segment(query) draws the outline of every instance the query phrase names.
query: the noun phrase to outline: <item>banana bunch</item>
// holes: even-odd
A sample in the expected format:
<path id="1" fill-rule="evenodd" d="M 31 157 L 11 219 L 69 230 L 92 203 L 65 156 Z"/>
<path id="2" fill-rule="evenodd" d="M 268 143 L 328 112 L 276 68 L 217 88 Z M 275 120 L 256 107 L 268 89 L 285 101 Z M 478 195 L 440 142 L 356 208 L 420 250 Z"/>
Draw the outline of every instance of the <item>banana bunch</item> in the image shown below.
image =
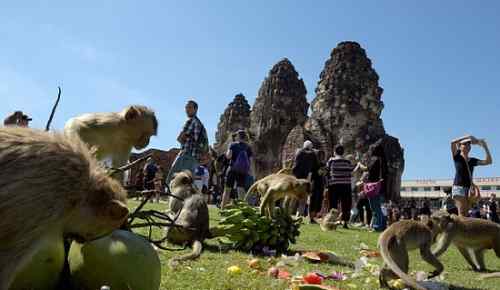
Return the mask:
<path id="1" fill-rule="evenodd" d="M 258 209 L 242 202 L 239 202 L 220 211 L 221 219 L 218 226 L 210 229 L 212 236 L 218 236 L 220 245 L 245 251 L 258 251 L 267 246 L 271 250 L 275 250 L 279 253 L 283 253 L 287 251 L 291 243 L 296 243 L 296 238 L 300 233 L 299 228 L 302 220 L 293 218 L 280 208 L 276 208 L 272 219 L 265 216 L 261 216 Z"/>

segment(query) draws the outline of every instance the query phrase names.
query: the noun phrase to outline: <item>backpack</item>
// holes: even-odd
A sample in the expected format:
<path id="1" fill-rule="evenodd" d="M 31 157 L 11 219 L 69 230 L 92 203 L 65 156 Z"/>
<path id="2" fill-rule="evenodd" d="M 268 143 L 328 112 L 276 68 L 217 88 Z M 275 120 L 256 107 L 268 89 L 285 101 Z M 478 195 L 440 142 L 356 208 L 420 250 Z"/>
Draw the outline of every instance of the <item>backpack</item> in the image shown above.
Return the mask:
<path id="1" fill-rule="evenodd" d="M 209 142 L 207 134 L 207 132 L 204 126 L 202 124 L 201 129 L 201 130 L 199 134 L 198 147 L 201 153 L 208 153 L 209 151 Z"/>
<path id="2" fill-rule="evenodd" d="M 232 164 L 231 169 L 233 171 L 242 174 L 248 174 L 248 173 L 250 169 L 250 163 L 249 158 L 247 152 L 247 150 L 244 150 L 240 151 L 234 163 Z"/>

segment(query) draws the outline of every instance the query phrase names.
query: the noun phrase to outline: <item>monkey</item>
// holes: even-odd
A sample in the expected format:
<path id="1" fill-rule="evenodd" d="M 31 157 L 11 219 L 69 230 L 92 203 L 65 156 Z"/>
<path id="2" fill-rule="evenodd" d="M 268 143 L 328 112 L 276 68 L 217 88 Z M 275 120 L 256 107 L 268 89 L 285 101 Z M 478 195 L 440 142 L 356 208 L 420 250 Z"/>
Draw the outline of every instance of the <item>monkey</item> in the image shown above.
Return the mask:
<path id="1" fill-rule="evenodd" d="M 276 201 L 288 198 L 289 200 L 294 199 L 302 200 L 308 197 L 311 191 L 311 183 L 305 179 L 298 179 L 292 175 L 284 174 L 271 174 L 255 182 L 249 189 L 245 198 L 246 199 L 253 193 L 257 192 L 263 196 L 260 206 L 260 211 L 261 215 L 266 215 L 271 218 Z M 284 201 L 283 207 L 288 211 L 288 202 Z"/>
<path id="2" fill-rule="evenodd" d="M 453 243 L 474 271 L 482 272 L 487 270 L 484 261 L 484 251 L 488 249 L 493 249 L 497 257 L 500 257 L 500 226 L 492 221 L 482 219 L 462 217 L 455 215 L 451 215 L 444 211 L 440 211 L 433 214 L 432 218 L 438 221 L 437 223 L 439 230 L 439 237 L 437 245 L 433 252 L 437 257 L 445 252 L 452 242 Z"/>
<path id="3" fill-rule="evenodd" d="M 195 259 L 199 257 L 203 248 L 203 242 L 206 238 L 210 238 L 209 223 L 209 218 L 208 207 L 201 193 L 196 193 L 196 194 L 189 196 L 184 202 L 177 219 L 176 219 L 175 224 L 180 226 L 167 227 L 166 232 L 167 240 L 172 243 L 182 245 L 187 243 L 191 243 L 192 249 L 191 253 L 176 257 L 173 257 L 170 261 L 170 265 L 173 266 L 178 262 L 182 261 Z M 173 218 L 173 213 L 168 214 Z"/>
<path id="4" fill-rule="evenodd" d="M 148 107 L 137 105 L 133 105 L 127 107 L 120 112 L 102 113 L 91 113 L 85 114 L 72 118 L 66 122 L 64 129 L 65 134 L 78 136 L 91 147 L 96 147 L 96 158 L 101 161 L 110 157 L 113 168 L 117 168 L 126 164 L 132 148 L 139 150 L 144 148 L 149 144 L 151 136 L 156 136 L 158 127 L 158 122 L 154 112 Z M 115 176 L 120 182 L 124 175 L 120 173 Z"/>
<path id="5" fill-rule="evenodd" d="M 118 182 L 108 176 L 105 169 L 101 167 L 86 145 L 80 139 L 34 129 L 15 127 L 0 128 L 0 193 L 0 266 L 0 290 L 7 290 L 18 272 L 25 266 L 39 249 L 43 238 L 65 239 L 71 238 L 79 242 L 90 241 L 104 236 L 123 225 L 128 215 L 126 203 L 126 192 Z"/>
<path id="6" fill-rule="evenodd" d="M 174 174 L 169 186 L 172 196 L 170 196 L 169 201 L 168 211 L 172 213 L 176 214 L 180 211 L 183 206 L 183 201 L 194 194 L 199 193 L 194 184 L 194 180 L 192 174 L 189 170 L 185 170 Z"/>
<path id="7" fill-rule="evenodd" d="M 321 230 L 325 231 L 329 231 L 336 230 L 336 229 L 338 225 L 338 210 L 333 208 L 321 219 L 320 223 L 320 226 Z"/>
<path id="8" fill-rule="evenodd" d="M 437 227 L 431 218 L 426 222 L 410 220 L 402 220 L 394 223 L 379 236 L 378 243 L 384 263 L 379 275 L 379 279 L 381 287 L 389 287 L 388 281 L 393 279 L 400 278 L 409 286 L 415 289 L 422 290 L 427 289 L 420 285 L 408 275 L 409 266 L 408 251 L 414 249 L 419 249 L 422 259 L 433 266 L 436 270 L 429 274 L 429 278 L 440 275 L 444 269 L 443 265 L 431 251 L 431 246 L 437 233 Z"/>

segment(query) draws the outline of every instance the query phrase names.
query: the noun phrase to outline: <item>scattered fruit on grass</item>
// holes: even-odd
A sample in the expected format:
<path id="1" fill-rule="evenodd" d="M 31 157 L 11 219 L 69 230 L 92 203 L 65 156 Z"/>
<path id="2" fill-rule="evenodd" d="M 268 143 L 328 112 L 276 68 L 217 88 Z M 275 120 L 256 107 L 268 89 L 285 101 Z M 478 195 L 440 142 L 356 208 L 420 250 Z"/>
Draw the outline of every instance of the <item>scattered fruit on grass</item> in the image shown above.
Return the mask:
<path id="1" fill-rule="evenodd" d="M 241 268 L 238 266 L 232 266 L 228 267 L 227 271 L 228 273 L 233 275 L 238 274 L 242 273 L 241 272 Z"/>
<path id="2" fill-rule="evenodd" d="M 255 258 L 248 261 L 248 266 L 253 269 L 260 269 L 261 265 L 260 264 L 260 260 Z"/>
<path id="3" fill-rule="evenodd" d="M 318 275 L 315 273 L 307 273 L 303 278 L 304 282 L 310 284 L 321 284 L 323 279 Z"/>
<path id="4" fill-rule="evenodd" d="M 278 278 L 279 272 L 279 268 L 275 267 L 270 267 L 272 268 L 269 268 L 267 272 L 268 276 L 275 278 Z"/>
<path id="5" fill-rule="evenodd" d="M 388 281 L 389 286 L 396 289 L 404 289 L 406 286 L 402 280 L 403 279 L 395 279 Z"/>

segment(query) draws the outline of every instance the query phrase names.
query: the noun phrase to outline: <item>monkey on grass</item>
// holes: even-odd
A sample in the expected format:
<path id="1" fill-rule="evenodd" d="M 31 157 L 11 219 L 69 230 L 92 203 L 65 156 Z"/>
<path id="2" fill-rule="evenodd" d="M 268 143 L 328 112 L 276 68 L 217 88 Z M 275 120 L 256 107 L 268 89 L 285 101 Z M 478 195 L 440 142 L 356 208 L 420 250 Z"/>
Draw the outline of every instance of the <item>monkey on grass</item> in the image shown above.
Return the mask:
<path id="1" fill-rule="evenodd" d="M 262 196 L 260 207 L 260 211 L 261 215 L 267 215 L 268 217 L 272 217 L 275 204 L 277 200 L 284 200 L 283 202 L 285 210 L 288 210 L 288 206 L 293 199 L 298 200 L 306 199 L 311 194 L 311 183 L 305 179 L 298 179 L 292 175 L 279 173 L 275 173 L 267 176 L 255 182 L 249 189 L 245 198 L 246 201 L 251 194 L 258 193 Z"/>
<path id="2" fill-rule="evenodd" d="M 385 287 L 390 288 L 388 282 L 393 279 L 401 278 L 405 284 L 415 289 L 422 290 L 426 290 L 426 288 L 420 285 L 412 278 L 408 275 L 409 263 L 408 250 L 419 249 L 422 259 L 434 267 L 435 271 L 431 272 L 428 278 L 432 278 L 441 274 L 444 268 L 443 265 L 431 251 L 431 246 L 437 232 L 437 228 L 433 221 L 430 219 L 424 222 L 409 220 L 402 220 L 393 224 L 383 232 L 381 234 L 378 241 L 380 252 L 384 262 L 384 265 L 380 272 L 379 279 L 381 287 Z"/>
<path id="3" fill-rule="evenodd" d="M 436 247 L 432 252 L 437 256 L 442 255 L 453 242 L 461 254 L 474 271 L 486 271 L 486 267 L 484 261 L 484 251 L 488 249 L 493 249 L 497 257 L 500 257 L 500 225 L 488 220 L 473 218 L 462 217 L 455 215 L 451 215 L 444 211 L 440 211 L 433 214 L 432 218 L 438 221 L 437 224 L 439 231 L 438 242 Z"/>
<path id="4" fill-rule="evenodd" d="M 175 222 L 176 226 L 166 227 L 166 237 L 169 242 L 180 245 L 191 244 L 193 251 L 188 254 L 172 258 L 170 262 L 171 266 L 180 261 L 195 259 L 199 257 L 203 248 L 202 244 L 205 239 L 211 237 L 209 229 L 209 218 L 208 207 L 202 195 L 196 189 L 193 184 L 193 179 L 190 171 L 184 171 L 176 173 L 170 183 L 171 189 L 171 194 L 179 198 L 170 197 L 170 201 L 168 214 Z"/>
<path id="5" fill-rule="evenodd" d="M 336 230 L 336 229 L 338 225 L 338 220 L 339 214 L 337 209 L 332 208 L 324 217 L 322 217 L 319 223 L 320 225 L 320 229 L 323 231 L 331 231 Z"/>
<path id="6" fill-rule="evenodd" d="M 39 249 L 41 239 L 46 238 L 62 239 L 72 238 L 80 242 L 90 241 L 104 236 L 121 226 L 129 215 L 126 205 L 126 192 L 118 182 L 108 176 L 98 163 L 87 147 L 80 139 L 26 128 L 12 127 L 0 129 L 0 192 L 0 290 L 8 290 L 16 275 L 30 260 Z"/>
<path id="7" fill-rule="evenodd" d="M 72 136 L 78 136 L 91 147 L 96 147 L 96 156 L 98 160 L 103 160 L 110 157 L 112 163 L 112 167 L 117 168 L 127 163 L 132 147 L 139 150 L 146 147 L 150 141 L 150 137 L 157 134 L 158 122 L 154 112 L 149 108 L 139 105 L 127 106 L 122 112 L 98 113 L 90 113 L 75 117 L 67 121 L 64 128 L 65 134 Z M 122 175 L 121 173 L 117 175 L 117 179 L 121 181 Z"/>

